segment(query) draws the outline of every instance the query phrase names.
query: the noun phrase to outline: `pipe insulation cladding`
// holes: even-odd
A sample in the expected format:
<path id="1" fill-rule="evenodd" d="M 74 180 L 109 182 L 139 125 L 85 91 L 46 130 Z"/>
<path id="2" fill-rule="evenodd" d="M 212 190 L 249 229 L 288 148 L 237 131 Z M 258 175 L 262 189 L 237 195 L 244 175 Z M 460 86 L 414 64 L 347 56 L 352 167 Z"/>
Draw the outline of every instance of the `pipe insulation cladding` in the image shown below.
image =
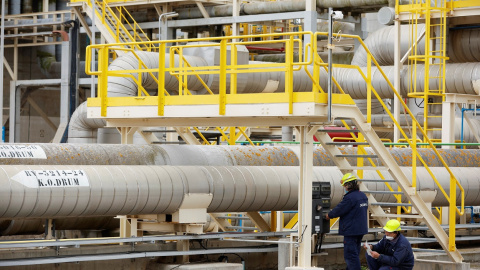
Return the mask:
<path id="1" fill-rule="evenodd" d="M 480 62 L 480 29 L 462 29 L 450 30 L 447 43 L 447 54 L 449 57 L 448 63 Z M 364 41 L 369 50 L 381 66 L 389 66 L 394 65 L 395 29 L 392 25 L 380 29 L 370 34 Z M 400 44 L 401 56 L 405 55 L 409 51 L 412 42 L 410 37 L 412 36 L 411 31 L 411 26 L 402 24 L 400 30 L 403 37 L 408 37 L 399 40 Z M 351 65 L 366 66 L 367 62 L 367 53 L 361 45 L 356 52 L 352 60 Z M 419 42 L 417 47 L 419 56 L 424 54 L 425 44 L 425 40 L 423 37 Z M 416 30 L 416 34 L 415 41 L 425 31 L 425 24 L 419 24 Z"/>
<path id="2" fill-rule="evenodd" d="M 252 15 L 291 12 L 300 11 L 305 11 L 306 4 L 306 0 L 298 0 L 294 1 L 261 2 L 242 3 L 240 6 L 240 15 Z M 357 9 L 365 8 L 366 9 L 371 9 L 377 6 L 384 6 L 388 5 L 388 0 L 317 0 L 316 3 L 317 8 L 330 8 L 328 7 L 337 8 L 354 7 Z M 233 15 L 233 5 L 219 5 L 217 6 L 213 6 L 205 7 L 206 12 L 209 14 L 209 17 L 229 17 Z M 186 19 L 203 18 L 203 16 L 199 9 L 195 7 L 196 8 L 188 8 L 176 9 L 175 11 L 179 14 L 178 19 Z"/>
<path id="3" fill-rule="evenodd" d="M 145 165 L 206 166 L 299 166 L 300 147 L 296 146 L 215 146 L 187 145 L 147 145 L 75 144 L 58 144 L 48 143 L 46 144 L 4 144 L 0 146 L 0 165 Z M 447 164 L 452 167 L 480 167 L 480 149 L 436 149 L 440 154 Z M 412 166 L 412 150 L 407 148 L 387 148 L 399 166 Z M 313 166 L 336 166 L 323 147 L 314 147 L 313 154 Z M 419 148 L 417 150 L 428 166 L 439 167 L 443 166 L 432 150 Z M 357 149 L 353 147 L 339 148 L 343 154 L 356 154 Z M 352 165 L 356 165 L 356 158 L 346 158 Z M 380 165 L 381 161 L 377 158 L 371 158 L 376 165 Z M 365 148 L 368 154 L 374 154 L 370 148 Z"/>
<path id="4" fill-rule="evenodd" d="M 446 93 L 480 94 L 480 63 L 463 63 L 459 64 L 446 64 Z M 278 92 L 284 91 L 285 79 L 285 72 L 265 72 L 245 73 L 243 83 L 239 84 L 236 92 L 241 93 Z M 334 76 L 345 92 L 355 99 L 367 99 L 367 83 L 356 69 L 340 68 L 334 68 Z M 133 78 L 108 76 L 108 96 L 137 96 L 138 87 Z M 373 86 L 381 98 L 393 98 L 393 92 L 377 67 L 372 67 L 372 82 Z M 131 54 L 127 53 L 113 61 L 108 70 L 134 70 L 138 65 L 138 59 Z M 306 92 L 312 90 L 312 81 L 304 70 L 294 71 L 293 87 L 295 92 Z M 190 53 L 197 56 L 188 56 L 192 66 L 208 66 L 203 57 L 216 49 L 210 47 L 204 50 L 193 48 L 184 52 L 185 58 Z M 136 52 L 149 69 L 158 69 L 158 53 L 152 52 Z M 408 74 L 408 65 L 401 70 L 401 93 L 406 95 L 410 81 Z M 166 72 L 165 89 L 171 92 L 178 92 L 178 80 Z M 156 91 L 158 87 L 154 79 L 147 73 L 142 78 L 142 85 L 145 89 Z M 209 77 L 205 75 L 203 79 L 212 91 L 218 93 L 218 87 L 219 75 Z M 188 76 L 189 89 L 195 91 L 204 90 L 200 81 L 194 76 Z M 424 81 L 424 65 L 417 65 L 417 76 L 416 81 L 418 89 L 423 89 Z M 394 68 L 390 66 L 381 67 L 391 82 L 394 77 Z M 320 86 L 325 90 L 327 74 L 324 69 L 320 69 Z M 431 77 L 435 77 L 438 72 L 438 67 L 432 66 L 429 71 Z M 367 67 L 362 67 L 363 74 L 367 74 Z M 251 64 L 266 63 L 250 61 Z M 272 88 L 272 82 L 276 82 L 276 87 Z M 132 73 L 133 77 L 139 74 Z M 309 71 L 313 72 L 312 66 Z"/>
<path id="5" fill-rule="evenodd" d="M 211 194 L 212 199 L 207 209 L 208 212 L 276 211 L 297 209 L 299 174 L 300 170 L 296 167 L 220 166 L 62 166 L 11 166 L 5 165 L 0 167 L 0 179 L 2 204 L 0 204 L 0 218 L 10 219 L 21 218 L 48 218 L 152 214 L 171 214 L 179 210 L 186 196 L 194 194 Z M 463 175 L 459 180 L 466 190 L 465 205 L 477 204 L 480 199 L 480 168 L 451 168 L 455 175 Z M 312 181 L 323 181 L 330 182 L 332 186 L 332 207 L 337 206 L 345 193 L 339 182 L 343 174 L 337 167 L 315 167 Z M 421 193 L 425 191 L 438 191 L 432 202 L 433 206 L 448 206 L 448 201 L 440 192 L 428 173 L 424 168 L 417 168 L 417 190 Z M 445 168 L 436 167 L 431 169 L 448 194 L 450 177 Z M 369 190 L 388 190 L 384 183 L 366 183 Z M 396 198 L 389 194 L 375 194 L 377 200 L 395 202 Z M 376 172 L 365 172 L 365 178 L 381 180 Z M 411 168 L 401 168 L 407 176 L 411 174 Z M 391 180 L 387 171 L 381 173 Z M 396 184 L 391 185 L 396 191 Z M 460 204 L 460 194 L 457 200 Z"/>

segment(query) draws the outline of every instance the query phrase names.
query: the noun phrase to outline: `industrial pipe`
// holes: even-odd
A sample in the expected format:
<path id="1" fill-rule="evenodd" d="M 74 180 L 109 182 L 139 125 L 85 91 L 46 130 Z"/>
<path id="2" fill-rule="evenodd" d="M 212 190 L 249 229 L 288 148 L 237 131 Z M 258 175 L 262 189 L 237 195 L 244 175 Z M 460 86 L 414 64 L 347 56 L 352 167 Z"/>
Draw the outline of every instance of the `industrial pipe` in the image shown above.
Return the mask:
<path id="1" fill-rule="evenodd" d="M 179 210 L 186 196 L 197 194 L 211 195 L 211 201 L 207 208 L 207 212 L 231 212 L 296 210 L 298 197 L 299 169 L 295 167 L 217 166 L 62 166 L 4 166 L 0 169 L 0 196 L 3 202 L 0 206 L 0 218 L 10 219 L 19 218 L 47 218 L 128 215 L 173 213 Z M 480 199 L 480 168 L 450 168 L 455 175 L 463 175 L 459 180 L 466 192 L 465 205 L 477 204 Z M 345 193 L 339 183 L 342 173 L 337 167 L 315 167 L 312 181 L 326 181 L 332 184 L 332 207 L 339 203 Z M 448 201 L 442 195 L 426 170 L 422 168 L 417 168 L 417 189 L 420 194 L 424 191 L 438 191 L 433 200 L 433 206 L 448 206 Z M 448 194 L 450 177 L 445 168 L 436 167 L 431 169 Z M 366 183 L 369 190 L 383 191 L 387 189 L 384 183 Z M 396 202 L 396 198 L 389 194 L 376 194 L 376 199 L 380 201 Z M 377 172 L 365 172 L 365 178 L 381 180 Z M 411 175 L 411 168 L 401 168 L 407 176 Z M 381 173 L 391 180 L 387 171 Z"/>
<path id="2" fill-rule="evenodd" d="M 480 47 L 472 44 L 478 44 L 479 39 L 480 29 L 458 29 L 449 31 L 447 45 L 447 54 L 449 58 L 448 62 L 452 63 L 475 62 L 480 62 Z M 394 62 L 394 47 L 396 41 L 395 34 L 395 30 L 394 26 L 386 26 L 370 34 L 364 41 L 367 47 L 381 66 L 393 66 Z M 367 53 L 361 45 L 356 52 L 352 60 L 352 65 L 366 66 L 367 60 Z M 400 55 L 402 56 L 406 54 L 412 45 L 410 38 L 403 38 L 398 41 L 400 44 Z M 403 37 L 411 37 L 411 25 L 401 25 L 400 30 Z M 425 36 L 417 43 L 417 54 L 421 55 L 425 53 Z M 424 32 L 425 28 L 424 24 L 417 25 L 415 41 Z"/>
<path id="3" fill-rule="evenodd" d="M 300 0 L 296 1 L 288 1 L 266 2 L 253 2 L 240 4 L 240 15 L 252 15 L 263 14 L 280 13 L 300 11 L 305 11 L 306 4 L 304 0 Z M 317 8 L 327 8 L 331 7 L 336 8 L 354 7 L 358 9 L 363 7 L 369 9 L 373 6 L 383 6 L 388 5 L 388 1 L 384 0 L 317 0 L 316 2 Z M 233 9 L 232 5 L 220 5 L 216 6 L 204 7 L 210 17 L 228 17 L 233 15 Z M 174 10 L 179 14 L 178 19 L 186 19 L 203 18 L 202 14 L 198 8 L 184 8 Z"/>
<path id="4" fill-rule="evenodd" d="M 184 166 L 299 166 L 300 150 L 298 146 L 206 146 L 184 145 L 153 145 L 67 144 L 4 144 L 0 149 L 0 165 L 104 165 L 161 165 Z M 480 167 L 480 150 L 446 149 L 438 149 L 439 153 L 450 167 Z M 388 148 L 388 150 L 399 166 L 412 166 L 412 152 L 410 148 Z M 313 153 L 313 166 L 331 166 L 335 165 L 323 147 L 315 147 Z M 443 166 L 431 149 L 421 149 L 417 150 L 428 166 L 435 167 Z M 355 154 L 358 149 L 354 147 L 339 148 L 343 154 Z M 347 158 L 351 164 L 356 164 L 356 158 Z M 382 163 L 375 157 L 373 162 L 378 165 Z M 365 148 L 368 154 L 374 154 L 370 148 Z"/>

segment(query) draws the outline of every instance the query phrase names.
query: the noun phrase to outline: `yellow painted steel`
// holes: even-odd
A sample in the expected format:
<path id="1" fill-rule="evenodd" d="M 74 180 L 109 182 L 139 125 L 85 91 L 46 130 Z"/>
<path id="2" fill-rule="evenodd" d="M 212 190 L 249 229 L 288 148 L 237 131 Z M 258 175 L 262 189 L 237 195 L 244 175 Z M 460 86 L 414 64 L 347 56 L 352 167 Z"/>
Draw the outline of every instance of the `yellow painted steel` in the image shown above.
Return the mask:
<path id="1" fill-rule="evenodd" d="M 292 229 L 298 222 L 298 213 L 296 213 L 287 224 L 284 228 L 287 229 Z"/>
<path id="2" fill-rule="evenodd" d="M 87 54 L 87 74 L 99 74 L 99 98 L 88 99 L 88 106 L 102 106 L 102 110 L 108 107 L 119 106 L 149 106 L 194 105 L 211 105 L 219 107 L 219 115 L 225 115 L 228 104 L 260 104 L 285 103 L 289 104 L 289 113 L 292 113 L 293 104 L 299 102 L 327 103 L 327 96 L 319 86 L 319 69 L 323 67 L 327 71 L 327 66 L 313 49 L 317 47 L 317 37 L 329 35 L 325 33 L 319 33 L 304 32 L 296 33 L 266 34 L 278 42 L 282 42 L 286 47 L 285 63 L 272 63 L 249 65 L 237 65 L 234 60 L 228 65 L 227 60 L 228 48 L 232 48 L 238 45 L 263 43 L 263 35 L 251 35 L 241 36 L 246 40 L 250 39 L 259 41 L 236 41 L 241 37 L 224 37 L 183 40 L 146 42 L 157 47 L 174 42 L 181 44 L 192 41 L 210 41 L 210 44 L 191 44 L 175 46 L 175 51 L 179 52 L 188 47 L 202 47 L 213 46 L 220 50 L 220 65 L 195 67 L 185 64 L 179 64 L 175 67 L 174 53 L 170 53 L 170 66 L 164 70 L 178 79 L 182 88 L 179 93 L 188 91 L 185 79 L 188 76 L 197 76 L 203 74 L 217 74 L 220 79 L 220 88 L 218 94 L 199 95 L 167 95 L 163 97 L 165 104 L 159 104 L 160 97 L 147 96 L 138 80 L 134 80 L 142 94 L 137 97 L 106 97 L 106 76 L 126 76 L 135 78 L 134 73 L 147 73 L 152 74 L 160 69 L 147 69 L 133 51 L 133 55 L 141 62 L 138 70 L 116 71 L 108 71 L 106 64 L 100 64 L 100 70 L 91 70 L 90 58 Z M 454 214 L 456 210 L 460 214 L 464 214 L 464 190 L 436 149 L 426 132 L 408 108 L 398 92 L 393 86 L 369 50 L 358 36 L 343 34 L 335 34 L 336 37 L 357 39 L 359 43 L 366 50 L 370 65 L 366 75 L 358 66 L 346 65 L 334 65 L 334 67 L 351 68 L 357 70 L 367 83 L 370 94 L 369 99 L 376 98 L 399 129 L 401 134 L 412 148 L 412 154 L 418 162 L 412 164 L 415 180 L 416 166 L 423 165 L 448 201 Z M 378 94 L 371 83 L 371 68 L 373 62 L 389 86 L 394 95 L 398 97 L 403 108 L 413 121 L 414 130 L 420 133 L 451 176 L 450 191 L 449 195 L 445 190 L 419 154 L 416 146 L 417 140 L 410 139 Z M 285 72 L 285 93 L 275 93 L 239 94 L 233 89 L 227 94 L 227 75 L 252 72 L 279 72 Z M 293 72 L 306 69 L 307 65 L 313 65 L 313 75 L 307 72 L 312 81 L 313 86 L 311 92 L 293 92 Z M 333 95 L 333 104 L 355 104 L 349 95 L 343 94 L 343 90 L 336 80 L 333 80 L 336 86 L 336 91 Z M 99 59 L 108 59 L 108 51 L 120 49 L 118 44 L 88 46 L 87 53 L 94 49 L 99 49 Z M 307 50 L 302 58 L 294 61 L 293 56 L 294 48 L 303 48 Z M 456 208 L 456 187 L 461 191 L 461 209 Z M 313 44 L 303 44 L 303 39 L 293 37 L 310 35 Z M 453 218 L 450 224 L 452 233 L 456 225 Z M 233 131 L 230 135 L 231 144 L 236 136 Z M 454 234 L 450 234 L 450 242 L 455 243 Z M 369 159 L 370 165 L 374 166 L 373 161 Z M 386 183 L 387 187 L 392 191 L 392 187 Z M 400 202 L 401 196 L 395 196 Z M 162 49 L 160 55 L 166 52 Z M 455 248 L 453 243 L 449 248 Z M 378 171 L 381 178 L 385 178 Z M 403 209 L 407 212 L 412 209 Z"/>
<path id="3" fill-rule="evenodd" d="M 450 1 L 446 2 L 446 8 L 450 10 L 461 9 L 459 8 L 479 7 L 480 5 L 480 0 L 463 0 L 459 1 Z M 425 9 L 427 5 L 427 4 L 422 2 L 418 2 L 414 4 L 410 4 L 400 5 L 397 2 L 396 8 L 396 12 L 397 14 L 404 13 L 411 13 L 412 11 L 416 11 L 420 9 Z"/>
<path id="4" fill-rule="evenodd" d="M 424 128 L 427 132 L 427 134 L 432 135 L 433 131 L 442 129 L 429 128 L 429 121 L 434 118 L 440 118 L 441 116 L 431 114 L 435 107 L 441 106 L 444 100 L 445 88 L 445 65 L 448 58 L 446 54 L 446 44 L 447 12 L 452 11 L 447 5 L 447 0 L 441 0 L 425 1 L 424 5 L 421 0 L 410 0 L 410 6 L 415 8 L 409 8 L 410 17 L 409 21 L 410 25 L 410 41 L 412 49 L 409 58 L 409 63 L 412 68 L 409 69 L 411 81 L 409 85 L 409 91 L 408 96 L 410 97 L 423 99 L 424 108 Z M 425 24 L 425 33 L 424 35 L 425 45 L 422 52 L 417 43 L 417 38 L 419 35 L 418 23 Z M 422 86 L 417 85 L 417 65 L 424 64 L 424 82 Z M 437 71 L 433 67 L 436 67 Z"/>

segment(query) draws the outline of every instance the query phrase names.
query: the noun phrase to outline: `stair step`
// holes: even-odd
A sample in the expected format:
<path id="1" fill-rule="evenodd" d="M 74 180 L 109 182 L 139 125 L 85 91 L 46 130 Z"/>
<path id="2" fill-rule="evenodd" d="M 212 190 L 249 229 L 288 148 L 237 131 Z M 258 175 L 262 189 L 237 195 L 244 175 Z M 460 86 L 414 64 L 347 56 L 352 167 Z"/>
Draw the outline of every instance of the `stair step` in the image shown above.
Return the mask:
<path id="1" fill-rule="evenodd" d="M 386 171 L 389 169 L 386 167 L 374 167 L 368 166 L 364 167 L 350 166 L 352 167 L 338 168 L 341 170 L 377 170 Z"/>
<path id="2" fill-rule="evenodd" d="M 367 191 L 363 191 L 361 192 L 372 194 L 405 194 L 401 191 L 379 191 L 365 190 Z"/>
<path id="3" fill-rule="evenodd" d="M 327 142 L 326 145 L 369 145 L 369 143 L 367 142 Z"/>
<path id="4" fill-rule="evenodd" d="M 358 181 L 365 182 L 375 182 L 386 183 L 384 182 L 391 183 L 395 183 L 395 180 L 389 179 L 384 180 L 380 179 L 358 179 Z"/>
<path id="5" fill-rule="evenodd" d="M 229 219 L 244 220 L 249 220 L 249 218 L 244 216 L 219 216 L 215 218 L 220 219 Z"/>
<path id="6" fill-rule="evenodd" d="M 364 155 L 360 154 L 338 154 L 340 155 L 335 155 L 335 157 L 344 157 L 349 158 L 347 157 L 360 158 L 377 158 L 378 156 L 374 154 L 368 154 Z"/>
<path id="7" fill-rule="evenodd" d="M 225 228 L 230 229 L 240 229 L 252 231 L 254 230 L 258 230 L 258 228 L 254 227 L 250 227 L 234 226 L 228 226 Z"/>
<path id="8" fill-rule="evenodd" d="M 379 217 L 396 218 L 406 218 L 419 219 L 423 219 L 423 216 L 419 215 L 400 214 L 389 214 L 377 215 L 373 214 L 370 216 L 375 217 Z"/>
<path id="9" fill-rule="evenodd" d="M 360 132 L 360 130 L 356 129 L 347 130 L 345 129 L 346 130 L 340 129 L 320 129 L 316 131 L 320 132 L 335 133 L 347 133 Z"/>
<path id="10" fill-rule="evenodd" d="M 399 206 L 413 206 L 409 203 L 398 203 L 382 202 L 378 202 L 374 203 L 371 203 L 371 205 L 382 206 L 394 207 Z"/>

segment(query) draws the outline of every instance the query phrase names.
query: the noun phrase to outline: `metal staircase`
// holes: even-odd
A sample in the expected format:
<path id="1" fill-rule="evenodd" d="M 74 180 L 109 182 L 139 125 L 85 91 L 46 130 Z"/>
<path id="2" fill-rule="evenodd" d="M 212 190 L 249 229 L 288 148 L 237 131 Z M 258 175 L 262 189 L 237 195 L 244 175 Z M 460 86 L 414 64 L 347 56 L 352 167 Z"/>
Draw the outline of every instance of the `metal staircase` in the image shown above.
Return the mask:
<path id="1" fill-rule="evenodd" d="M 331 115 L 338 120 L 342 120 L 346 130 L 335 130 L 334 132 L 349 132 L 357 141 L 349 144 L 357 146 L 357 154 L 344 154 L 338 149 L 338 145 L 348 144 L 344 142 L 333 142 L 327 132 L 333 132 L 323 127 L 314 134 L 329 154 L 342 173 L 356 173 L 359 178 L 361 190 L 366 194 L 369 200 L 369 208 L 372 217 L 383 227 L 390 218 L 402 219 L 407 218 L 423 220 L 453 262 L 461 262 L 463 258 L 455 246 L 455 232 L 456 214 L 464 215 L 464 190 L 427 135 L 427 117 L 424 121 L 425 128 L 417 121 L 366 46 L 360 38 L 353 36 L 349 36 L 357 39 L 367 52 L 367 75 L 356 66 L 350 67 L 358 70 L 367 83 L 367 113 L 366 118 L 357 106 L 332 106 Z M 412 174 L 408 177 L 389 153 L 380 139 L 371 126 L 371 105 L 374 98 L 379 101 L 412 149 Z M 422 164 L 449 203 L 449 235 L 444 231 L 429 207 L 416 190 L 417 172 L 418 164 Z M 372 65 L 375 65 L 389 85 L 394 95 L 401 100 L 400 104 L 413 120 L 410 134 L 404 131 L 380 97 L 371 83 Z M 428 143 L 427 147 L 433 150 L 450 175 L 449 195 L 442 187 L 417 150 L 417 132 L 422 136 L 424 141 Z M 445 88 L 444 65 L 446 57 L 438 51 L 431 52 L 440 56 L 423 57 L 424 60 L 439 59 L 439 71 L 444 70 L 432 78 L 426 73 L 425 94 L 426 102 L 432 96 L 442 97 Z M 366 187 L 367 182 L 383 182 L 387 187 L 388 191 L 371 191 Z M 373 194 L 382 194 L 395 197 L 397 202 L 383 201 L 377 201 Z M 364 178 L 364 171 L 376 171 L 382 180 Z M 323 66 L 327 70 L 327 66 L 316 53 L 314 62 L 318 69 Z M 438 80 L 439 90 L 429 90 L 429 83 L 431 79 Z M 457 193 L 459 187 L 461 194 L 461 207 L 458 211 L 456 200 Z M 384 167 L 376 166 L 371 158 L 378 158 Z M 367 144 L 371 147 L 375 155 L 369 154 L 364 149 Z M 358 158 L 355 166 L 349 163 L 347 158 Z M 396 213 L 390 212 L 385 212 L 384 207 L 397 209 Z M 355 128 L 353 129 L 347 125 L 345 120 L 350 120 Z M 333 77 L 339 92 L 345 93 Z M 320 89 L 318 81 L 313 80 L 314 86 Z M 396 183 L 398 187 L 395 191 L 390 183 Z M 381 172 L 388 172 L 389 178 L 385 177 Z M 424 108 L 427 115 L 428 109 L 427 102 Z M 436 40 L 428 34 L 429 41 Z M 325 33 L 316 33 L 316 35 L 328 35 Z M 440 42 L 444 44 L 444 34 Z M 443 44 L 440 49 L 446 50 Z M 346 37 L 347 35 L 337 35 Z"/>
<path id="2" fill-rule="evenodd" d="M 126 8 L 122 6 L 119 6 L 111 8 L 105 1 L 95 1 L 95 18 L 92 18 L 92 6 L 90 1 L 85 1 L 82 6 L 83 10 L 90 18 L 95 20 L 95 25 L 105 39 L 107 44 L 120 43 L 126 43 L 139 42 L 136 44 L 132 44 L 126 47 L 135 50 L 151 51 L 155 49 L 152 45 L 148 44 L 150 40 L 147 35 L 136 22 Z M 123 51 L 116 51 L 117 54 L 121 54 L 126 53 Z"/>
<path id="3" fill-rule="evenodd" d="M 369 202 L 369 209 L 372 215 L 383 227 L 389 219 L 396 218 L 411 218 L 423 220 L 427 225 L 435 236 L 439 243 L 447 252 L 449 256 L 453 261 L 460 262 L 463 258 L 459 252 L 455 247 L 451 248 L 449 237 L 439 224 L 429 208 L 420 196 L 412 182 L 405 174 L 386 149 L 382 142 L 358 108 L 353 106 L 342 108 L 341 113 L 342 117 L 352 121 L 355 126 L 355 130 L 335 130 L 335 132 L 348 132 L 352 134 L 357 131 L 360 135 L 357 142 L 348 143 L 344 142 L 337 143 L 332 141 L 327 132 L 333 132 L 329 129 L 319 129 L 315 135 L 329 154 L 342 173 L 356 173 L 359 178 L 361 190 L 367 195 Z M 385 212 L 384 207 L 413 207 L 418 214 L 413 214 L 389 213 Z M 346 144 L 359 145 L 359 153 L 353 155 L 342 154 L 338 147 L 339 144 L 345 145 Z M 365 184 L 367 182 L 375 182 L 388 184 L 391 191 L 375 191 L 369 190 Z M 386 194 L 396 196 L 397 200 L 395 203 L 379 201 L 375 199 L 374 194 Z M 366 179 L 363 176 L 365 170 L 374 170 L 381 176 L 382 180 Z M 364 159 L 377 158 L 381 160 L 383 167 L 376 167 L 372 161 L 369 166 L 361 166 Z M 367 154 L 362 149 L 368 143 L 376 155 Z M 352 157 L 357 158 L 357 166 L 353 166 L 347 161 L 347 157 Z M 395 182 L 398 186 L 400 190 L 393 190 L 389 184 Z M 386 179 L 380 172 L 387 171 L 392 179 Z M 410 203 L 402 202 L 401 195 L 403 195 Z"/>

